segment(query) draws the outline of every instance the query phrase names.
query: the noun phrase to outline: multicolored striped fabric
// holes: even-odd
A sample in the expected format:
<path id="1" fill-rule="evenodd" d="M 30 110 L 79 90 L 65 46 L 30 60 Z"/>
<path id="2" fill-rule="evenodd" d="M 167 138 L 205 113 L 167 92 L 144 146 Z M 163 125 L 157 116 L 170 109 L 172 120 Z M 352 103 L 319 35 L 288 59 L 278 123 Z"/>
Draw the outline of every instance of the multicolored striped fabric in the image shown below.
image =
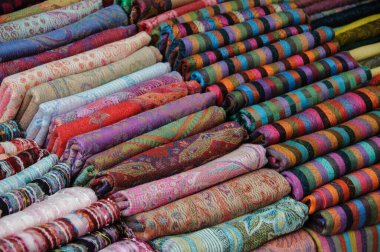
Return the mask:
<path id="1" fill-rule="evenodd" d="M 307 219 L 307 206 L 288 197 L 286 197 L 271 205 L 262 208 L 252 213 L 244 215 L 219 225 L 204 229 L 191 233 L 174 236 L 170 236 L 156 239 L 151 242 L 154 249 L 161 251 L 181 252 L 186 251 L 193 252 L 202 251 L 206 252 L 225 251 L 250 251 L 259 247 L 265 243 L 271 240 L 301 228 Z"/>
<path id="2" fill-rule="evenodd" d="M 353 230 L 380 223 L 380 191 L 375 191 L 366 195 L 345 203 L 341 205 L 322 210 L 314 214 L 309 221 L 309 226 L 322 235 L 333 235 L 341 233 L 348 230 Z"/>
<path id="3" fill-rule="evenodd" d="M 28 183 L 25 187 L 8 192 L 0 196 L 0 217 L 3 216 L 18 212 L 26 208 L 32 204 L 39 201 L 43 200 L 46 196 L 51 195 L 66 187 L 70 185 L 71 180 L 70 171 L 70 167 L 63 163 L 58 163 L 48 172 L 40 178 L 34 180 L 30 183 Z"/>
<path id="4" fill-rule="evenodd" d="M 346 232 L 342 234 L 330 236 L 324 236 L 310 229 L 305 229 L 312 237 L 314 241 L 319 252 L 349 252 L 353 251 L 370 252 L 379 251 L 380 247 L 380 224 L 377 225 L 360 229 Z"/>
<path id="5" fill-rule="evenodd" d="M 315 30 L 290 37 L 281 41 L 272 44 L 226 60 L 218 62 L 206 67 L 191 73 L 190 79 L 196 80 L 204 87 L 215 83 L 232 74 L 268 64 L 311 49 L 319 45 L 329 41 L 334 37 L 334 31 L 328 27 L 321 27 Z M 226 86 L 229 93 L 237 87 Z"/>
<path id="6" fill-rule="evenodd" d="M 357 117 L 349 121 L 334 127 L 284 142 L 284 143 L 272 145 L 267 148 L 267 156 L 269 165 L 277 170 L 281 171 L 306 162 L 312 159 L 336 150 L 350 145 L 375 135 L 379 133 L 380 129 L 380 110 L 376 110 Z"/>
<path id="7" fill-rule="evenodd" d="M 126 238 L 107 247 L 101 250 L 101 252 L 119 252 L 138 251 L 151 252 L 155 252 L 150 246 L 148 243 L 132 238 Z"/>
<path id="8" fill-rule="evenodd" d="M 354 60 L 348 52 L 342 52 L 330 57 L 321 59 L 321 60 L 284 72 L 268 77 L 256 80 L 252 82 L 239 85 L 236 90 L 226 95 L 223 107 L 229 115 L 235 114 L 237 112 L 242 108 L 256 104 L 301 87 L 334 75 L 351 70 L 358 67 L 358 63 Z"/>
<path id="9" fill-rule="evenodd" d="M 344 122 L 352 118 L 370 111 L 379 107 L 380 105 L 380 87 L 376 86 L 371 87 L 364 87 L 352 92 L 347 93 L 319 104 L 293 116 L 277 121 L 274 123 L 262 126 L 254 131 L 251 136 L 253 143 L 260 144 L 267 146 L 282 142 L 294 138 L 308 134 L 313 132 L 331 127 Z"/>
<path id="10" fill-rule="evenodd" d="M 380 185 L 380 164 L 376 164 L 369 167 L 361 169 L 337 179 L 315 190 L 309 195 L 305 197 L 302 202 L 309 206 L 309 215 L 314 214 L 316 211 L 325 209 L 348 201 L 349 200 L 373 191 L 377 190 Z"/>
<path id="11" fill-rule="evenodd" d="M 358 143 L 323 156 L 283 172 L 282 175 L 286 177 L 292 188 L 291 196 L 297 200 L 300 200 L 311 193 L 315 189 L 333 180 L 353 171 L 372 165 L 380 161 L 380 136 L 375 136 Z"/>
<path id="12" fill-rule="evenodd" d="M 0 142 L 7 141 L 9 141 L 16 138 L 21 137 L 21 131 L 17 122 L 12 120 L 9 120 L 5 122 L 0 122 Z"/>
<path id="13" fill-rule="evenodd" d="M 365 85 L 367 81 L 371 78 L 371 72 L 368 68 L 360 67 L 355 69 L 300 88 L 282 95 L 255 105 L 242 109 L 231 117 L 233 120 L 237 121 L 247 129 L 250 134 L 259 127 L 288 117 L 303 111 L 306 109 L 332 98 Z"/>
<path id="14" fill-rule="evenodd" d="M 0 160 L 2 160 L 18 154 L 19 153 L 32 148 L 38 147 L 37 143 L 33 140 L 20 138 L 15 138 L 17 139 L 9 140 L 11 141 L 0 142 Z"/>

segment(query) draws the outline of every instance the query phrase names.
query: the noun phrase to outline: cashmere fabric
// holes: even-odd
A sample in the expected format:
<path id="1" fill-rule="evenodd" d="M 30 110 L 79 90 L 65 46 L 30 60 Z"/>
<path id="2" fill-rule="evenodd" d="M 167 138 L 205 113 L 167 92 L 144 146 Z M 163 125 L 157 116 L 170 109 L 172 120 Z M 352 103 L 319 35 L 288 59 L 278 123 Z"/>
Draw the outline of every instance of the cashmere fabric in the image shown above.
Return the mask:
<path id="1" fill-rule="evenodd" d="M 0 142 L 7 141 L 11 141 L 12 139 L 19 138 L 22 134 L 20 129 L 19 126 L 16 121 L 12 120 L 9 120 L 5 122 L 0 122 Z"/>
<path id="2" fill-rule="evenodd" d="M 20 138 L 15 138 L 17 139 L 9 140 L 11 141 L 0 142 L 0 160 L 6 159 L 7 158 L 11 156 L 17 155 L 19 153 L 33 148 L 38 146 L 36 142 L 32 140 Z"/>
<path id="3" fill-rule="evenodd" d="M 150 246 L 148 243 L 138 240 L 134 239 L 126 238 L 107 247 L 101 250 L 101 252 L 128 252 L 133 251 L 150 252 L 154 252 L 154 251 Z"/>

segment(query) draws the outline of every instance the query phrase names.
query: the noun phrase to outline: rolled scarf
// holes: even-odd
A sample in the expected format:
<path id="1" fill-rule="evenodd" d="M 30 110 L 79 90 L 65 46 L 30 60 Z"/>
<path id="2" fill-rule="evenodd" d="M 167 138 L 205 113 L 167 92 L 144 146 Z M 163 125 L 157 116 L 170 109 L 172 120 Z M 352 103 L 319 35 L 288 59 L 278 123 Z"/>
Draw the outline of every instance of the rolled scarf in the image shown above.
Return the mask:
<path id="1" fill-rule="evenodd" d="M 310 215 L 316 212 L 316 211 L 325 209 L 346 202 L 351 199 L 355 198 L 378 189 L 380 181 L 380 164 L 376 164 L 369 167 L 358 170 L 335 180 L 315 190 L 301 201 L 308 205 Z"/>
<path id="2" fill-rule="evenodd" d="M 6 159 L 7 158 L 11 156 L 17 155 L 19 153 L 33 148 L 38 147 L 37 143 L 33 140 L 20 138 L 15 138 L 17 139 L 9 140 L 11 141 L 0 142 L 0 160 Z"/>
<path id="3" fill-rule="evenodd" d="M 0 142 L 7 141 L 11 141 L 12 139 L 19 138 L 22 134 L 20 129 L 19 126 L 16 121 L 10 120 L 9 120 L 5 122 L 0 122 Z"/>
<path id="4" fill-rule="evenodd" d="M 32 119 L 34 114 L 38 111 L 38 106 L 42 103 L 72 95 L 89 90 L 110 82 L 116 79 L 153 65 L 161 60 L 161 56 L 158 52 L 158 50 L 152 47 L 144 47 L 136 51 L 131 51 L 131 54 L 123 59 L 105 66 L 92 69 L 88 71 L 53 80 L 32 88 L 28 91 L 21 107 L 20 113 L 22 117 L 20 121 L 20 126 L 26 129 Z"/>
<path id="5" fill-rule="evenodd" d="M 6 77 L 38 66 L 44 64 L 57 60 L 72 56 L 83 52 L 91 50 L 104 45 L 110 43 L 132 36 L 136 33 L 136 26 L 134 25 L 123 27 L 119 27 L 102 31 L 67 45 L 54 49 L 43 52 L 35 55 L 29 56 L 6 62 L 0 63 L 0 83 Z"/>
<path id="6" fill-rule="evenodd" d="M 179 119 L 152 131 L 136 137 L 128 141 L 122 143 L 90 157 L 85 163 L 84 168 L 73 183 L 78 186 L 84 186 L 97 174 L 102 170 L 106 170 L 134 156 L 150 149 L 194 135 L 208 130 L 217 126 L 225 121 L 225 113 L 223 109 L 215 106 L 213 106 L 206 109 Z"/>
<path id="7" fill-rule="evenodd" d="M 259 145 L 245 144 L 234 151 L 215 160 L 188 171 L 183 172 L 176 175 L 147 183 L 128 189 L 116 192 L 109 197 L 116 202 L 121 210 L 121 216 L 127 216 L 148 211 L 167 204 L 178 199 L 182 198 L 243 174 L 256 170 L 264 166 L 267 161 L 265 157 L 265 149 Z"/>
<path id="8" fill-rule="evenodd" d="M 322 235 L 333 235 L 345 232 L 343 231 L 353 230 L 380 223 L 380 191 L 375 191 L 366 195 L 337 206 L 322 210 L 314 214 L 309 221 L 309 226 Z"/>
<path id="9" fill-rule="evenodd" d="M 149 150 L 133 157 L 107 170 L 100 172 L 90 181 L 89 186 L 94 189 L 98 196 L 101 197 L 125 189 L 178 173 L 184 171 L 192 169 L 198 166 L 213 160 L 236 149 L 243 141 L 246 137 L 246 131 L 236 123 L 230 122 L 221 125 L 208 131 L 194 135 L 190 137 L 163 145 Z"/>
<path id="10" fill-rule="evenodd" d="M 88 15 L 102 8 L 102 0 L 85 0 L 62 8 L 51 11 L 45 12 L 27 17 L 14 21 L 0 24 L 0 43 L 21 39 L 27 38 L 52 31 L 78 21 Z"/>
<path id="11" fill-rule="evenodd" d="M 239 112 L 232 116 L 232 119 L 239 122 L 251 133 L 262 125 L 266 125 L 285 118 L 303 111 L 306 109 L 339 95 L 366 85 L 368 80 L 371 79 L 371 73 L 368 68 L 360 67 L 306 86 L 287 93 L 285 94 L 240 110 Z"/>
<path id="12" fill-rule="evenodd" d="M 126 238 L 107 247 L 101 250 L 101 252 L 128 252 L 133 251 L 150 252 L 154 252 L 154 251 L 150 246 L 148 243 L 132 238 Z"/>
<path id="13" fill-rule="evenodd" d="M 207 252 L 220 251 L 250 251 L 257 248 L 271 240 L 281 236 L 292 232 L 301 228 L 307 219 L 307 206 L 288 197 L 286 197 L 273 204 L 262 208 L 252 213 L 247 214 L 216 226 L 200 230 L 192 233 L 165 237 L 156 239 L 151 242 L 152 247 L 159 251 L 169 251 L 173 252 L 188 251 L 203 251 Z"/>
<path id="14" fill-rule="evenodd" d="M 53 117 L 73 110 L 89 103 L 93 102 L 97 99 L 122 90 L 128 87 L 130 87 L 147 80 L 157 77 L 170 71 L 170 65 L 163 63 L 158 63 L 154 65 L 107 83 L 96 88 L 63 98 L 54 100 L 40 104 L 38 112 L 34 116 L 33 120 L 26 130 L 26 136 L 30 139 L 35 139 L 38 144 L 42 145 L 45 141 L 51 121 Z"/>
<path id="15" fill-rule="evenodd" d="M 332 99 L 328 100 L 295 115 L 282 120 L 277 121 L 271 124 L 262 126 L 255 130 L 251 136 L 254 143 L 268 146 L 317 131 L 329 128 L 357 116 L 373 110 L 380 106 L 380 87 L 374 86 L 361 88 L 353 92 L 350 92 Z"/>
<path id="16" fill-rule="evenodd" d="M 307 14 L 311 15 L 312 14 L 320 12 L 326 10 L 332 9 L 337 7 L 346 5 L 351 4 L 355 2 L 354 0 L 338 0 L 334 1 L 325 0 L 321 1 L 312 1 L 303 8 Z"/>
<path id="17" fill-rule="evenodd" d="M 86 117 L 81 118 L 70 123 L 57 127 L 51 138 L 48 146 L 48 150 L 52 151 L 60 157 L 63 153 L 67 143 L 70 138 L 107 126 L 143 112 L 160 106 L 181 98 L 189 94 L 187 85 L 184 81 L 183 82 L 175 83 L 153 89 L 147 93 L 117 104 L 95 111 L 95 113 Z M 200 90 L 200 85 L 194 81 L 194 83 L 199 86 L 199 92 Z"/>
<path id="18" fill-rule="evenodd" d="M 182 59 L 191 55 L 211 50 L 237 42 L 265 33 L 292 25 L 298 25 L 306 23 L 307 19 L 305 13 L 301 10 L 290 10 L 288 11 L 269 15 L 238 24 L 221 28 L 222 29 L 207 32 L 199 34 L 195 34 L 173 41 L 165 56 L 168 61 L 176 68 Z"/>
<path id="19" fill-rule="evenodd" d="M 26 208 L 36 202 L 41 201 L 48 195 L 52 195 L 62 189 L 69 186 L 71 177 L 70 174 L 70 167 L 63 163 L 58 163 L 48 172 L 40 178 L 36 179 L 29 183 L 23 188 L 13 190 L 4 194 L 0 195 L 0 217 L 1 217 L 18 212 Z"/>
<path id="20" fill-rule="evenodd" d="M 358 63 L 351 57 L 349 53 L 341 52 L 331 57 L 325 58 L 320 60 L 285 72 L 281 72 L 275 75 L 256 80 L 252 82 L 243 84 L 237 87 L 236 90 L 228 94 L 225 98 L 223 106 L 228 114 L 234 114 L 242 108 L 261 102 L 312 83 L 353 69 L 358 67 Z"/>
<path id="21" fill-rule="evenodd" d="M 380 136 L 374 136 L 361 142 L 317 158 L 304 164 L 297 166 L 292 169 L 283 172 L 282 175 L 286 177 L 292 188 L 292 197 L 298 200 L 300 200 L 311 193 L 315 189 L 333 180 L 353 171 L 372 165 L 380 161 Z"/>
<path id="22" fill-rule="evenodd" d="M 194 231 L 221 223 L 271 204 L 281 199 L 290 192 L 290 187 L 286 180 L 278 173 L 272 170 L 262 169 L 227 181 L 187 197 L 178 200 L 156 209 L 128 217 L 127 222 L 128 226 L 133 230 L 137 238 L 147 241 L 159 237 L 184 233 Z M 197 209 L 196 213 L 193 209 Z"/>
<path id="23" fill-rule="evenodd" d="M 0 180 L 11 176 L 21 171 L 34 164 L 43 158 L 49 155 L 49 153 L 47 150 L 34 147 L 34 148 L 27 150 L 23 151 L 16 155 L 3 160 L 0 160 Z"/>
<path id="24" fill-rule="evenodd" d="M 0 14 L 5 14 L 10 13 L 17 10 L 22 9 L 28 6 L 29 5 L 36 4 L 40 2 L 42 2 L 42 0 L 23 0 L 19 1 L 13 0 L 3 0 L 0 5 Z"/>
<path id="25" fill-rule="evenodd" d="M 280 144 L 277 144 L 267 147 L 267 156 L 269 165 L 277 170 L 282 171 L 294 166 L 299 165 L 317 157 L 347 146 L 351 145 L 355 143 L 378 134 L 380 130 L 380 110 L 376 110 L 357 117 L 340 125 L 291 140 L 286 141 Z"/>
<path id="26" fill-rule="evenodd" d="M 12 119 L 20 109 L 19 114 L 17 119 L 21 119 L 26 113 L 32 113 L 29 118 L 38 110 L 38 105 L 53 98 L 59 98 L 58 94 L 65 95 L 69 95 L 73 88 L 75 91 L 82 91 L 87 90 L 81 86 L 85 86 L 88 90 L 91 86 L 84 84 L 84 79 L 91 83 L 93 81 L 87 77 L 91 76 L 95 79 L 99 79 L 99 82 L 105 83 L 122 76 L 118 71 L 118 67 L 128 60 L 128 56 L 133 56 L 136 60 L 136 64 L 128 69 L 122 74 L 128 74 L 132 70 L 138 69 L 139 65 L 148 66 L 155 63 L 155 57 L 151 55 L 147 56 L 141 53 L 138 54 L 138 50 L 149 44 L 150 38 L 146 33 L 140 33 L 135 36 L 100 47 L 89 51 L 56 61 L 51 62 L 5 78 L 0 87 L 0 95 L 4 95 L 0 101 L 0 113 L 2 113 L 0 120 Z M 25 128 L 25 122 L 21 122 L 21 127 Z M 76 90 L 75 90 L 72 84 L 75 81 Z M 114 76 L 109 72 L 115 71 Z M 48 95 L 49 91 L 53 93 L 51 96 Z M 148 62 L 145 65 L 140 62 Z M 36 92 L 40 95 L 36 97 Z M 58 91 L 62 89 L 66 91 Z"/>
<path id="27" fill-rule="evenodd" d="M 32 181 L 41 177 L 45 174 L 50 171 L 52 167 L 58 163 L 58 158 L 54 153 L 45 157 L 16 174 L 7 178 L 0 180 L 0 195 L 25 186 Z"/>
<path id="28" fill-rule="evenodd" d="M 100 200 L 93 203 L 88 207 L 77 210 L 72 213 L 41 226 L 29 228 L 20 233 L 1 239 L 0 240 L 0 250 L 5 251 L 45 251 L 59 247 L 68 243 L 76 238 L 103 227 L 119 219 L 120 213 L 115 203 L 108 200 Z"/>
<path id="29" fill-rule="evenodd" d="M 76 210 L 87 207 L 92 203 L 97 202 L 97 197 L 91 189 L 79 187 L 75 187 L 71 188 L 67 188 L 62 190 L 42 201 L 34 204 L 24 210 L 14 214 L 1 218 L 0 221 L 1 228 L 0 233 L 0 238 L 2 238 L 19 233 L 28 228 L 36 227 L 62 217 Z"/>
<path id="30" fill-rule="evenodd" d="M 181 60 L 178 66 L 178 71 L 183 75 L 185 79 L 189 79 L 191 71 L 197 70 L 222 60 L 245 53 L 270 44 L 286 38 L 292 36 L 305 32 L 309 31 L 309 25 L 301 25 L 299 26 L 291 26 L 287 27 L 271 32 L 241 41 L 212 50 L 192 55 Z"/>
<path id="31" fill-rule="evenodd" d="M 348 45 L 348 44 L 368 39 L 378 37 L 380 34 L 380 19 L 376 20 L 368 23 L 353 29 L 351 29 L 345 32 L 339 34 L 333 39 L 336 41 L 342 46 Z"/>
<path id="32" fill-rule="evenodd" d="M 380 246 L 379 238 L 380 236 L 380 224 L 356 230 L 348 231 L 344 233 L 338 235 L 328 236 L 324 236 L 310 229 L 305 229 L 312 237 L 316 245 L 318 251 L 331 252 L 340 251 L 344 252 L 353 251 L 364 251 L 369 252 L 378 250 Z"/>
<path id="33" fill-rule="evenodd" d="M 196 94 L 182 98 L 154 109 L 144 112 L 109 126 L 77 136 L 69 140 L 64 154 L 61 159 L 72 166 L 73 174 L 78 174 L 89 157 L 93 155 L 131 139 L 142 134 L 153 130 L 178 119 L 188 115 L 202 110 L 215 104 L 215 95 L 210 93 L 203 94 Z"/>
<path id="34" fill-rule="evenodd" d="M 380 65 L 380 55 L 376 55 L 378 56 L 375 56 L 365 60 L 359 62 L 359 64 L 367 67 L 371 69 L 374 68 L 379 67 Z"/>
<path id="35" fill-rule="evenodd" d="M 218 62 L 191 73 L 190 79 L 197 80 L 204 87 L 215 83 L 232 74 L 265 65 L 311 49 L 319 45 L 329 41 L 334 37 L 334 31 L 328 27 L 321 27 L 315 30 L 290 37 L 283 40 L 238 56 Z M 232 91 L 237 87 L 231 86 L 226 86 L 228 92 Z"/>

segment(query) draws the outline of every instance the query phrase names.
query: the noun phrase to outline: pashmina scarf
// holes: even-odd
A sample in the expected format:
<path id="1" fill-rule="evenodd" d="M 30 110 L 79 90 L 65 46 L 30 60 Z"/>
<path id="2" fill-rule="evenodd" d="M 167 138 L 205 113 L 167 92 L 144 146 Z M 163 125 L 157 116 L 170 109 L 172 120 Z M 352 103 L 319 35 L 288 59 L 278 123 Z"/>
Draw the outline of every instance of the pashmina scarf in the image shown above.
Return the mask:
<path id="1" fill-rule="evenodd" d="M 341 46 L 343 46 L 356 42 L 372 38 L 378 37 L 380 34 L 380 17 L 379 19 L 358 27 L 339 34 L 333 39 L 338 42 Z"/>
<path id="2" fill-rule="evenodd" d="M 19 0 L 21 1 L 13 0 L 3 0 L 0 4 L 0 14 L 5 14 L 10 13 L 17 10 L 22 9 L 30 5 L 36 4 L 43 1 L 44 0 Z"/>
<path id="3" fill-rule="evenodd" d="M 128 252 L 132 251 L 151 252 L 155 252 L 150 246 L 149 244 L 143 241 L 137 240 L 133 238 L 126 238 L 107 247 L 101 250 L 101 252 Z"/>
<path id="4" fill-rule="evenodd" d="M 22 134 L 20 129 L 16 121 L 10 120 L 9 120 L 5 122 L 0 122 L 0 142 L 7 141 L 11 141 L 11 140 L 16 138 L 21 137 Z"/>
<path id="5" fill-rule="evenodd" d="M 355 2 L 354 0 L 336 0 L 334 1 L 325 0 L 321 1 L 309 1 L 311 2 L 303 7 L 303 8 L 307 14 L 311 15 L 322 11 L 332 9 L 337 7 L 346 5 L 351 4 Z"/>
<path id="6" fill-rule="evenodd" d="M 6 159 L 7 158 L 11 156 L 17 155 L 19 153 L 33 148 L 38 147 L 37 143 L 33 140 L 20 138 L 15 138 L 17 139 L 9 140 L 11 141 L 0 142 L 0 160 Z"/>

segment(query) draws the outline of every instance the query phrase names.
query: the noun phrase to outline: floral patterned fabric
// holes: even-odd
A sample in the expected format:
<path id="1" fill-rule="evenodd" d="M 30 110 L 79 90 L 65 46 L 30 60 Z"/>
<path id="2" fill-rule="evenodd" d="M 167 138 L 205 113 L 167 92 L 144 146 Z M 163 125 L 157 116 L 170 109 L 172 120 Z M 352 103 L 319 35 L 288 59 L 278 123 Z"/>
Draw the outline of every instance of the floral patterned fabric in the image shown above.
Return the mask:
<path id="1" fill-rule="evenodd" d="M 8 158 L 8 157 L 16 155 L 21 152 L 38 146 L 36 142 L 29 139 L 17 138 L 10 141 L 0 142 L 0 160 L 2 160 Z"/>

